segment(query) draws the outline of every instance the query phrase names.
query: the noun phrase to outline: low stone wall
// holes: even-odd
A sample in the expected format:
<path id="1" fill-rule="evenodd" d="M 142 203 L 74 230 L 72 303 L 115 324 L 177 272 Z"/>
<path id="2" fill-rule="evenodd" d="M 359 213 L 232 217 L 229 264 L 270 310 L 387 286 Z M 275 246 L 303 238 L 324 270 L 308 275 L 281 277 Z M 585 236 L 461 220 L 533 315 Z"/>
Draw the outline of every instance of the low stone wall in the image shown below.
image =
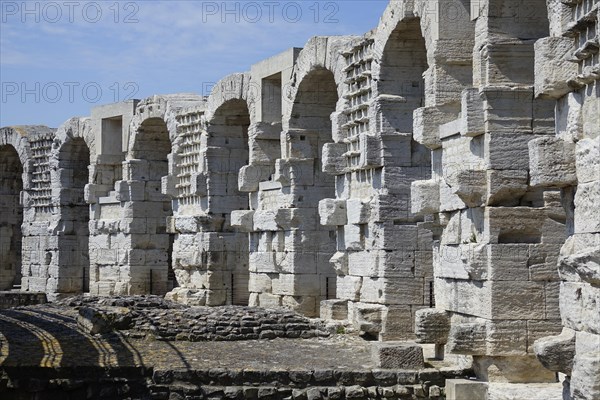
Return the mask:
<path id="1" fill-rule="evenodd" d="M 6 309 L 21 306 L 25 306 L 39 304 L 43 304 L 47 302 L 46 294 L 38 292 L 30 292 L 8 291 L 0 291 L 0 309 Z"/>
<path id="2" fill-rule="evenodd" d="M 123 368 L 109 369 L 92 367 L 51 369 L 41 368 L 11 367 L 0 369 L 0 398 L 35 398 L 43 394 L 44 398 L 75 398 L 100 399 L 210 399 L 299 399 L 306 400 L 329 399 L 423 399 L 441 400 L 445 398 L 443 385 L 445 380 L 467 375 L 469 371 L 450 369 L 446 370 L 426 369 L 418 371 L 364 370 L 304 370 L 300 371 L 284 370 L 232 370 L 217 368 L 201 370 L 157 370 L 141 368 Z"/>
<path id="3" fill-rule="evenodd" d="M 278 310 L 241 306 L 203 307 L 189 307 L 167 301 L 157 296 L 135 296 L 110 299 L 89 298 L 69 300 L 68 304 L 79 308 L 78 325 L 91 333 L 99 333 L 103 331 L 118 330 L 133 338 L 151 337 L 161 340 L 218 341 L 288 338 L 302 338 L 325 337 L 330 335 L 324 324 L 317 320 L 311 320 L 292 311 L 280 309 Z"/>

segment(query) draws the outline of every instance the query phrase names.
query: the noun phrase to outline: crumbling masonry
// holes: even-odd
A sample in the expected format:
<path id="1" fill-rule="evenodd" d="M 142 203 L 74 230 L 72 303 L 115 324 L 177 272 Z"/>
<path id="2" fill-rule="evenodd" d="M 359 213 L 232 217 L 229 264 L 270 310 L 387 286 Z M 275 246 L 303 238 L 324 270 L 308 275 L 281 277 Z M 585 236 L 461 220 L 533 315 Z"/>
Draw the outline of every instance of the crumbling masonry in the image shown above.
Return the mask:
<path id="1" fill-rule="evenodd" d="M 598 0 L 482 0 L 393 0 L 376 28 L 362 36 L 314 37 L 301 49 L 293 48 L 252 66 L 249 72 L 230 75 L 218 82 L 208 98 L 191 94 L 166 95 L 93 108 L 90 118 L 72 118 L 56 130 L 41 126 L 5 127 L 0 132 L 0 219 L 1 288 L 44 292 L 52 299 L 86 291 L 97 296 L 159 294 L 184 304 L 213 306 L 231 304 L 292 308 L 308 316 L 349 321 L 366 336 L 382 340 L 414 340 L 436 344 L 437 352 L 472 356 L 474 369 L 481 382 L 536 383 L 555 382 L 555 372 L 566 374 L 564 399 L 600 398 L 600 95 Z"/>

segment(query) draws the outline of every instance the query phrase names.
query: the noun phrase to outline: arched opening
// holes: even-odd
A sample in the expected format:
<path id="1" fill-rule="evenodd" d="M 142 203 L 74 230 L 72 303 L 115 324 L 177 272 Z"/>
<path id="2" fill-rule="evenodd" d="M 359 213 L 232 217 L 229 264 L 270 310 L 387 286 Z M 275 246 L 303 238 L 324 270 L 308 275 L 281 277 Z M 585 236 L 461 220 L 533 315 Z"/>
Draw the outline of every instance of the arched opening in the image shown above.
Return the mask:
<path id="1" fill-rule="evenodd" d="M 413 126 L 413 110 L 424 106 L 425 86 L 423 76 L 428 67 L 425 43 L 418 18 L 401 20 L 387 40 L 382 54 L 381 69 L 378 85 L 379 94 L 394 96 L 398 98 L 389 98 L 391 108 L 384 114 L 385 122 L 398 132 L 412 132 Z"/>
<path id="2" fill-rule="evenodd" d="M 321 153 L 323 144 L 333 142 L 332 133 L 331 115 L 335 110 L 338 99 L 337 88 L 332 71 L 320 68 L 311 72 L 301 81 L 295 98 L 289 123 L 290 130 L 296 130 L 305 131 L 296 137 L 292 137 L 289 145 L 291 150 L 288 154 L 290 158 L 315 158 L 315 177 L 320 174 L 322 179 L 326 179 L 326 184 L 332 188 L 333 176 L 321 172 Z M 302 152 L 295 151 L 294 138 L 303 143 L 298 144 L 298 150 L 306 150 Z"/>
<path id="3" fill-rule="evenodd" d="M 208 211 L 225 243 L 225 251 L 219 253 L 211 252 L 211 263 L 208 267 L 213 276 L 213 281 L 223 281 L 225 303 L 237 305 L 248 305 L 249 299 L 249 292 L 248 288 L 249 276 L 248 235 L 231 227 L 231 212 L 235 210 L 249 210 L 249 203 L 248 194 L 238 191 L 238 174 L 241 167 L 248 164 L 249 155 L 248 142 L 248 130 L 250 123 L 250 116 L 246 101 L 235 99 L 226 102 L 217 109 L 209 125 L 206 154 L 204 159 L 208 190 Z"/>
<path id="4" fill-rule="evenodd" d="M 300 254 L 290 264 L 292 273 L 299 272 L 297 284 L 303 286 L 309 284 L 300 284 L 304 278 L 308 278 L 308 268 L 303 268 L 300 264 L 314 263 L 315 267 L 314 286 L 319 292 L 309 293 L 303 288 L 295 294 L 308 294 L 315 297 L 314 313 L 310 309 L 310 305 L 304 305 L 298 309 L 308 315 L 318 315 L 319 303 L 323 300 L 336 298 L 336 274 L 329 261 L 335 252 L 336 235 L 335 228 L 319 225 L 318 206 L 320 200 L 335 197 L 335 177 L 328 173 L 323 172 L 322 157 L 324 144 L 333 142 L 331 114 L 335 112 L 338 99 L 337 86 L 332 72 L 322 67 L 312 71 L 303 78 L 299 85 L 292 109 L 288 132 L 287 155 L 291 166 L 287 178 L 293 184 L 294 206 L 305 210 L 310 209 L 314 210 L 316 221 L 315 231 L 306 230 L 304 234 L 307 238 Z M 295 232 L 285 232 L 286 240 L 290 240 Z M 284 264 L 288 262 L 285 256 Z"/>
<path id="5" fill-rule="evenodd" d="M 133 218 L 144 220 L 144 230 L 138 227 L 132 228 L 131 246 L 132 250 L 129 257 L 130 286 L 129 290 L 130 294 L 143 294 L 147 293 L 162 295 L 173 288 L 175 280 L 172 265 L 172 255 L 174 236 L 167 227 L 167 218 L 173 216 L 172 200 L 161 191 L 161 179 L 169 174 L 169 167 L 168 158 L 172 148 L 167 126 L 163 118 L 148 118 L 139 126 L 131 152 L 132 159 L 128 161 L 130 172 L 128 187 L 128 198 L 133 204 Z"/>
<path id="6" fill-rule="evenodd" d="M 59 293 L 78 292 L 89 292 L 90 274 L 89 243 L 89 222 L 90 216 L 89 207 L 84 199 L 84 187 L 89 181 L 90 151 L 83 138 L 75 138 L 66 142 L 61 148 L 58 156 L 59 180 L 63 189 L 60 201 L 60 216 L 64 234 L 60 238 L 61 263 L 59 272 L 57 289 Z"/>
<path id="7" fill-rule="evenodd" d="M 23 220 L 23 211 L 20 201 L 20 193 L 23 189 L 22 173 L 23 169 L 19 156 L 15 148 L 9 145 L 2 145 L 0 149 L 0 290 L 5 290 L 13 288 L 20 288 L 21 276 L 21 262 L 22 240 L 21 227 Z"/>

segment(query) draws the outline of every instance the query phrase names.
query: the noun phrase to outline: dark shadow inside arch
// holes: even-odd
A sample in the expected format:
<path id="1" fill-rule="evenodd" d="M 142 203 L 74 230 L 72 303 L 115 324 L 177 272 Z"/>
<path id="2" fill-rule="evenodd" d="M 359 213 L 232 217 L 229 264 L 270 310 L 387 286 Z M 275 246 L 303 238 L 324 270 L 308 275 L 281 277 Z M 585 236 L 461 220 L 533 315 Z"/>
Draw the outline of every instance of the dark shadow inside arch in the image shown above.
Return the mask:
<path id="1" fill-rule="evenodd" d="M 389 110 L 385 118 L 387 123 L 391 124 L 398 132 L 412 132 L 413 126 L 413 110 L 425 106 L 425 88 L 423 76 L 428 67 L 425 41 L 421 33 L 420 19 L 413 18 L 400 21 L 386 42 L 383 52 L 379 85 L 379 94 L 395 96 L 399 97 L 396 106 Z"/>
<path id="2" fill-rule="evenodd" d="M 307 74 L 301 81 L 295 98 L 289 123 L 290 147 L 287 152 L 290 158 L 313 160 L 311 179 L 306 179 L 300 172 L 293 171 L 293 178 L 298 182 L 294 199 L 296 207 L 317 209 L 320 200 L 328 198 L 335 198 L 335 176 L 323 172 L 322 159 L 322 153 L 324 144 L 333 142 L 331 114 L 335 112 L 338 99 L 337 87 L 333 73 L 325 68 L 318 68 Z M 318 214 L 316 232 L 310 233 L 315 235 L 314 241 L 315 245 L 302 250 L 313 254 L 317 268 L 320 291 L 317 295 L 317 310 L 320 300 L 332 299 L 336 298 L 336 275 L 329 261 L 335 252 L 336 232 L 330 228 L 318 224 Z"/>
<path id="3" fill-rule="evenodd" d="M 161 179 L 169 174 L 168 157 L 172 150 L 172 146 L 165 121 L 161 118 L 149 118 L 143 122 L 138 129 L 132 149 L 133 162 L 141 161 L 143 165 L 139 167 L 143 172 L 139 183 L 143 185 L 143 201 L 140 193 L 137 193 L 134 208 L 134 216 L 146 219 L 147 234 L 137 234 L 132 246 L 139 256 L 133 260 L 129 260 L 131 277 L 131 294 L 146 293 L 163 295 L 173 288 L 175 280 L 172 265 L 172 256 L 174 239 L 175 235 L 167 231 L 167 217 L 173 216 L 172 200 L 161 192 Z"/>
<path id="4" fill-rule="evenodd" d="M 89 180 L 90 151 L 83 138 L 75 138 L 66 142 L 60 149 L 58 162 L 60 183 L 63 188 L 61 192 L 60 206 L 61 220 L 64 229 L 60 237 L 61 262 L 58 279 L 58 293 L 89 292 L 90 272 L 89 245 L 89 225 L 90 213 L 89 208 L 84 198 L 84 189 Z"/>
<path id="5" fill-rule="evenodd" d="M 20 194 L 23 189 L 23 183 L 22 179 L 23 169 L 18 153 L 13 146 L 4 145 L 0 147 L 0 291 L 20 287 L 21 282 L 22 250 L 22 235 L 21 226 L 23 222 L 23 209 L 20 203 Z"/>
<path id="6" fill-rule="evenodd" d="M 246 101 L 238 99 L 225 101 L 216 111 L 209 125 L 208 134 L 208 148 L 205 160 L 208 174 L 209 206 L 210 213 L 213 219 L 220 226 L 216 227 L 223 235 L 227 250 L 213 261 L 220 267 L 220 271 L 215 269 L 211 274 L 224 274 L 221 278 L 227 291 L 226 304 L 243 305 L 248 305 L 249 299 L 249 292 L 248 288 L 249 272 L 248 235 L 231 227 L 231 212 L 235 210 L 249 210 L 249 201 L 248 194 L 238 191 L 238 174 L 241 167 L 248 164 L 249 157 L 248 140 L 248 130 L 250 123 L 250 116 Z"/>

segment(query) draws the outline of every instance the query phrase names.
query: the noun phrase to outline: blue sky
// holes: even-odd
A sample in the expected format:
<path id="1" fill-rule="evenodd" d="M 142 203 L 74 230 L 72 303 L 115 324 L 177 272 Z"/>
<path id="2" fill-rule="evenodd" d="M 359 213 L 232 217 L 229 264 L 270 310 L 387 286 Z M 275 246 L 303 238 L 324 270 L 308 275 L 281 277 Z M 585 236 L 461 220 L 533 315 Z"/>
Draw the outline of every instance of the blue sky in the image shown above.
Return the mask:
<path id="1" fill-rule="evenodd" d="M 22 1 L 0 0 L 1 11 L 0 22 L 0 126 L 27 124 L 41 124 L 56 127 L 72 116 L 86 116 L 95 105 L 159 94 L 183 92 L 205 93 L 213 83 L 229 73 L 245 71 L 254 63 L 291 47 L 302 47 L 312 35 L 328 35 L 361 34 L 376 27 L 389 0 L 291 1 L 126 1 Z"/>

